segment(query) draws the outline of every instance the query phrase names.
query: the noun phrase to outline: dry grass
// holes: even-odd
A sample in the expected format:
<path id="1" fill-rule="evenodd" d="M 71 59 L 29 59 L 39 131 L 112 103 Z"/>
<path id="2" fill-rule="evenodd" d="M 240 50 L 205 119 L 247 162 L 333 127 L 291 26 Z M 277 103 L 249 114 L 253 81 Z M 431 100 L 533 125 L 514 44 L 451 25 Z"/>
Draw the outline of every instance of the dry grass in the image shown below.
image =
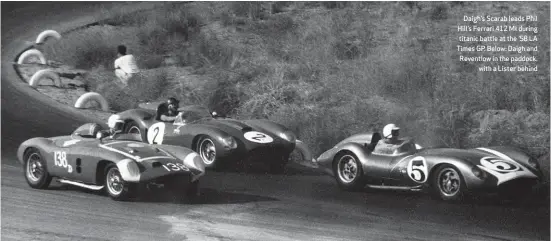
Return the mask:
<path id="1" fill-rule="evenodd" d="M 549 3 L 492 3 L 472 2 L 450 3 L 409 2 L 322 3 L 231 3 L 196 2 L 188 4 L 170 3 L 166 9 L 152 13 L 132 15 L 124 14 L 106 22 L 115 26 L 92 28 L 67 37 L 59 45 L 49 47 L 49 53 L 64 62 L 70 62 L 93 70 L 90 76 L 101 75 L 106 77 L 88 77 L 88 84 L 103 91 L 121 109 L 133 107 L 140 98 L 151 99 L 175 96 L 191 103 L 206 105 L 222 113 L 229 113 L 239 118 L 267 117 L 287 125 L 318 154 L 347 136 L 361 131 L 380 131 L 385 124 L 391 122 L 401 125 L 406 135 L 413 136 L 424 146 L 441 145 L 461 148 L 497 144 L 520 146 L 542 160 L 549 160 L 549 117 L 549 87 Z M 478 64 L 460 63 L 455 48 L 459 34 L 455 29 L 465 15 L 524 15 L 536 13 L 539 17 L 538 28 L 538 73 L 482 73 L 477 71 Z M 138 58 L 143 69 L 153 69 L 145 77 L 134 82 L 148 87 L 121 91 L 108 82 L 115 76 L 109 70 L 117 44 L 125 43 Z M 482 133 L 478 113 L 487 110 L 500 110 L 508 114 L 505 120 L 486 123 L 492 131 Z M 174 55 L 179 64 L 173 69 L 161 68 L 164 54 Z"/>

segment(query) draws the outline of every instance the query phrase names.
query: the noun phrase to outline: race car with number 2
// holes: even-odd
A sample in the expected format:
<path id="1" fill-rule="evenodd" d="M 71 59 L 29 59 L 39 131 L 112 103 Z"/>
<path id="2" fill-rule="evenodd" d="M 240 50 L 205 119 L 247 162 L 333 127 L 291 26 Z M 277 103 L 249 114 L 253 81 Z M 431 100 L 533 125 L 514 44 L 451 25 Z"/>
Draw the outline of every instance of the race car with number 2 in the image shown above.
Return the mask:
<path id="1" fill-rule="evenodd" d="M 119 118 L 125 122 L 124 133 L 133 133 L 141 135 L 144 142 L 175 145 L 187 147 L 199 153 L 203 160 L 206 167 L 211 168 L 219 167 L 239 161 L 244 160 L 249 163 L 254 162 L 268 164 L 271 172 L 281 173 L 288 162 L 290 154 L 294 149 L 296 144 L 296 137 L 293 132 L 281 125 L 268 120 L 239 120 L 221 117 L 201 106 L 186 106 L 179 108 L 179 116 L 172 122 L 164 122 L 159 119 L 164 103 L 158 105 L 157 112 L 140 109 L 134 109 L 115 114 Z"/>
<path id="2" fill-rule="evenodd" d="M 113 200 L 125 200 L 136 196 L 140 186 L 152 184 L 165 187 L 180 201 L 191 201 L 198 194 L 199 186 L 199 178 L 205 174 L 204 164 L 197 153 L 184 147 L 164 145 L 152 145 L 140 142 L 140 138 L 130 134 L 122 134 L 105 137 L 96 135 L 101 132 L 101 127 L 94 123 L 87 123 L 76 129 L 71 135 L 47 138 L 37 137 L 25 141 L 19 146 L 17 154 L 19 161 L 23 164 L 25 177 L 28 183 L 32 188 L 41 189 L 47 188 L 51 182 L 53 177 L 57 178 L 59 182 L 94 190 L 104 189 Z"/>
<path id="3" fill-rule="evenodd" d="M 452 201 L 460 200 L 465 194 L 486 193 L 496 193 L 506 194 L 508 198 L 514 198 L 530 192 L 533 187 L 542 180 L 542 172 L 537 161 L 522 151 L 514 148 L 501 146 L 466 149 L 442 148 L 424 148 L 418 145 L 411 139 L 406 139 L 391 152 L 379 153 L 375 147 L 382 137 L 379 133 L 362 133 L 346 138 L 331 149 L 321 154 L 314 162 L 323 170 L 334 177 L 341 188 L 347 190 L 358 190 L 367 186 L 371 188 L 412 190 L 411 191 L 429 190 L 442 199 Z"/>

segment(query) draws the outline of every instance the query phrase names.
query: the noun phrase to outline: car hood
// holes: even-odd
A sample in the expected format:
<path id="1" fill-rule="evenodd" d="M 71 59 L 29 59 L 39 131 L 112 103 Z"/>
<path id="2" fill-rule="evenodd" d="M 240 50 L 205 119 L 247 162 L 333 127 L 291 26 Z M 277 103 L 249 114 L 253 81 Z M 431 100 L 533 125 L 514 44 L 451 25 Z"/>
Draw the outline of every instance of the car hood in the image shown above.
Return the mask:
<path id="1" fill-rule="evenodd" d="M 232 119 L 212 119 L 210 120 L 205 122 L 201 124 L 203 124 L 215 127 L 225 131 L 235 131 L 244 132 L 252 130 L 254 128 L 240 121 Z"/>
<path id="2" fill-rule="evenodd" d="M 114 152 L 118 153 L 135 160 L 139 162 L 141 161 L 155 159 L 178 159 L 172 155 L 168 152 L 159 148 L 151 146 L 147 144 L 131 141 L 114 141 L 112 142 L 105 143 L 98 145 L 102 148 Z"/>
<path id="3" fill-rule="evenodd" d="M 443 148 L 439 148 L 435 149 L 431 149 L 423 150 L 418 154 L 425 156 L 445 157 L 457 159 L 465 161 L 470 163 L 474 165 L 480 165 L 483 158 L 504 159 L 503 156 L 499 156 L 490 152 L 485 151 L 477 149 L 465 149 Z M 509 157 L 504 158 L 509 160 Z"/>

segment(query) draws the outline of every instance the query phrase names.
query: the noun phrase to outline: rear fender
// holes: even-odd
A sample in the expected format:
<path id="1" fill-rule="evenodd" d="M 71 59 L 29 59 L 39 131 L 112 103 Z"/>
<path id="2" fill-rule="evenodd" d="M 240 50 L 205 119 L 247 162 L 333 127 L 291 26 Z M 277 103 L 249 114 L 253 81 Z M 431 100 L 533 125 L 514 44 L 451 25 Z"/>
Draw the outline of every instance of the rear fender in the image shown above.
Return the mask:
<path id="1" fill-rule="evenodd" d="M 125 111 L 116 114 L 120 116 L 120 119 L 124 120 L 126 122 L 133 121 L 137 123 L 141 129 L 145 130 L 146 129 L 154 122 L 155 114 L 154 114 L 150 111 L 139 109 L 133 109 Z"/>
<path id="2" fill-rule="evenodd" d="M 346 143 L 335 148 L 335 147 L 323 153 L 318 157 L 317 161 L 318 165 L 324 169 L 328 173 L 333 176 L 334 175 L 333 170 L 333 163 L 338 155 L 348 152 L 353 154 L 357 157 L 361 164 L 363 169 L 364 174 L 367 175 L 368 173 L 368 161 L 367 156 L 370 154 L 365 151 L 363 146 L 357 143 Z"/>

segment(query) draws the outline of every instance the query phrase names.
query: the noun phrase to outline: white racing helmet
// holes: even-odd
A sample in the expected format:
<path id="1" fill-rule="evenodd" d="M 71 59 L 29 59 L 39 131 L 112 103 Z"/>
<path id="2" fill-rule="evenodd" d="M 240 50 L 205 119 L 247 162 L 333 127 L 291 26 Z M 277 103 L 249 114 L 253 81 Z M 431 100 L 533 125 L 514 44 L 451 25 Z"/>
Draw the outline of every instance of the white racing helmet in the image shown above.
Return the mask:
<path id="1" fill-rule="evenodd" d="M 396 130 L 400 130 L 400 128 L 394 124 L 390 123 L 392 124 L 387 124 L 383 129 L 383 137 L 386 138 L 392 138 L 392 132 Z"/>
<path id="2" fill-rule="evenodd" d="M 124 122 L 120 117 L 119 115 L 114 114 L 109 117 L 107 124 L 109 128 L 114 130 L 118 132 L 123 130 L 122 129 L 124 124 Z"/>

